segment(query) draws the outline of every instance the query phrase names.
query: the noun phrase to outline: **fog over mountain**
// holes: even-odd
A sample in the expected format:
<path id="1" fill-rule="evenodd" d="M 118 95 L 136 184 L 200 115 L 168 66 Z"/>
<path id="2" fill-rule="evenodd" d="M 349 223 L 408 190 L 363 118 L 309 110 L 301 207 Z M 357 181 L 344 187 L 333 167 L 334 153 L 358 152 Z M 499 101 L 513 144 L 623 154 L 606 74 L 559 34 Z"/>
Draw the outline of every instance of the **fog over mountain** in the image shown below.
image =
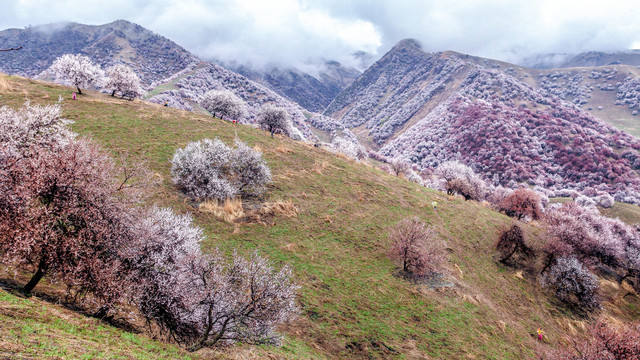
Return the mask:
<path id="1" fill-rule="evenodd" d="M 640 44 L 640 10 L 633 1 L 583 2 L 574 0 L 510 1 L 499 0 L 452 2 L 444 0 L 424 2 L 409 0 L 386 1 L 288 0 L 261 1 L 257 0 L 210 1 L 204 0 L 172 1 L 114 0 L 107 2 L 94 2 L 30 0 L 14 1 L 3 0 L 0 16 L 0 29 L 66 21 L 90 24 L 102 24 L 123 18 L 141 25 L 175 41 L 202 58 L 236 62 L 261 67 L 275 64 L 301 68 L 322 59 L 338 61 L 346 66 L 359 67 L 354 52 L 365 51 L 377 59 L 401 39 L 411 37 L 420 41 L 425 51 L 451 50 L 516 63 L 522 63 L 538 54 L 561 53 L 575 54 L 587 51 L 620 51 L 635 48 Z"/>

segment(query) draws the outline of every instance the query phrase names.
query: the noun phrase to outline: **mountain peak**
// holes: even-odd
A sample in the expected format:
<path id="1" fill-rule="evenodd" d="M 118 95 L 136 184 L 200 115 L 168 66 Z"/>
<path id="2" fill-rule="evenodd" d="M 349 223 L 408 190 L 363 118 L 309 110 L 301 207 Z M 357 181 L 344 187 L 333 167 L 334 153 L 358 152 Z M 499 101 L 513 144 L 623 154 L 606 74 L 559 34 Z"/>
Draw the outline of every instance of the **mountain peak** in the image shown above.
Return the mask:
<path id="1" fill-rule="evenodd" d="M 416 39 L 408 38 L 409 39 L 404 39 L 400 41 L 395 45 L 393 49 L 403 49 L 410 48 L 422 51 L 422 47 L 421 43 L 417 40 Z"/>

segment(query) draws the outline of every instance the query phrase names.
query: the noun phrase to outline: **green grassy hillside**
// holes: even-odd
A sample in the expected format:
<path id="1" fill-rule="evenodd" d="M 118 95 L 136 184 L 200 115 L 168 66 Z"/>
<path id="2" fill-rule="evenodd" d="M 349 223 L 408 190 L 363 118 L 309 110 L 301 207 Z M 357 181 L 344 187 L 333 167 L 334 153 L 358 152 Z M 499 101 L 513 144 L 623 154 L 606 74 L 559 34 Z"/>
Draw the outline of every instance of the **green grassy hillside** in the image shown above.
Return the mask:
<path id="1" fill-rule="evenodd" d="M 145 158 L 161 181 L 150 202 L 172 207 L 178 212 L 191 212 L 209 237 L 203 250 L 219 248 L 227 252 L 237 248 L 242 254 L 256 249 L 277 263 L 290 265 L 301 288 L 299 301 L 302 311 L 300 318 L 282 330 L 287 335 L 281 348 L 242 345 L 231 349 L 205 350 L 191 355 L 172 345 L 149 339 L 149 333 L 132 334 L 38 298 L 22 299 L 15 290 L 0 291 L 0 356 L 73 359 L 85 354 L 87 358 L 234 358 L 321 359 L 325 358 L 472 359 L 512 359 L 533 358 L 539 346 L 532 335 L 541 326 L 549 337 L 545 346 L 554 347 L 582 331 L 585 319 L 577 317 L 551 300 L 532 277 L 495 263 L 493 246 L 499 229 L 510 224 L 512 220 L 479 203 L 452 198 L 312 146 L 281 137 L 272 138 L 260 130 L 140 101 L 130 102 L 91 92 L 75 101 L 69 100 L 72 89 L 0 74 L 0 105 L 21 106 L 27 99 L 33 103 L 53 103 L 63 96 L 63 116 L 75 120 L 74 130 L 93 139 L 115 154 L 127 151 L 134 157 Z M 227 223 L 201 212 L 172 186 L 169 160 L 176 148 L 206 137 L 218 137 L 229 144 L 236 137 L 262 150 L 275 178 L 262 201 L 289 200 L 298 208 L 298 216 L 264 216 L 258 221 Z M 414 284 L 396 276 L 397 269 L 385 254 L 390 242 L 387 236 L 389 228 L 401 219 L 416 215 L 432 225 L 447 243 L 449 255 L 447 286 L 435 287 L 424 284 Z M 603 280 L 604 308 L 599 315 L 622 321 L 639 316 L 637 298 L 628 295 L 613 282 Z M 541 241 L 542 226 L 536 223 L 524 227 L 532 241 Z M 3 282 L 21 281 L 26 277 L 9 269 L 0 269 Z M 55 297 L 56 285 L 39 286 L 41 296 Z M 437 211 L 429 205 L 437 200 Z"/>

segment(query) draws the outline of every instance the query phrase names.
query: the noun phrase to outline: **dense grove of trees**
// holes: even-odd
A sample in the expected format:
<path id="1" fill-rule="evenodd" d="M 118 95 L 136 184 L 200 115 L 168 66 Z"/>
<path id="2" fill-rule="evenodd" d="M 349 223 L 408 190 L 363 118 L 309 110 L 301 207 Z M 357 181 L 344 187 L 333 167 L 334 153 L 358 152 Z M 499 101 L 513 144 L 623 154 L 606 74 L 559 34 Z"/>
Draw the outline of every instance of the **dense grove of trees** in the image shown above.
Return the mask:
<path id="1" fill-rule="evenodd" d="M 561 99 L 566 100 L 569 96 L 574 104 L 581 105 L 586 104 L 591 97 L 591 93 L 594 87 L 585 82 L 586 74 L 572 71 L 555 71 L 549 74 L 539 74 L 539 79 L 538 79 L 540 87 Z"/>
<path id="2" fill-rule="evenodd" d="M 249 343 L 277 343 L 280 337 L 275 331 L 278 326 L 297 315 L 296 287 L 289 268 L 275 269 L 268 260 L 255 253 L 248 259 L 234 253 L 229 259 L 215 251 L 205 255 L 199 248 L 204 238 L 202 229 L 195 226 L 190 215 L 177 215 L 171 209 L 143 208 L 141 204 L 150 176 L 140 164 L 118 165 L 91 141 L 77 138 L 68 128 L 68 121 L 61 119 L 59 106 L 26 106 L 18 110 L 0 108 L 0 212 L 0 262 L 36 272 L 23 289 L 28 294 L 44 276 L 62 282 L 77 301 L 83 301 L 89 294 L 93 304 L 99 306 L 96 315 L 105 316 L 125 302 L 136 308 L 164 334 L 193 350 L 217 344 L 229 344 L 238 341 Z M 232 183 L 241 185 L 238 191 L 259 187 L 255 180 L 271 173 L 264 171 L 261 156 L 240 142 L 232 152 L 222 144 L 220 153 L 230 159 L 235 171 Z"/>
<path id="3" fill-rule="evenodd" d="M 419 165 L 423 169 L 437 167 L 440 163 L 453 159 L 461 159 L 489 178 L 496 185 L 514 187 L 518 183 L 525 182 L 547 188 L 553 192 L 568 188 L 597 193 L 608 193 L 615 196 L 616 200 L 634 203 L 640 202 L 640 179 L 635 170 L 640 167 L 637 155 L 640 144 L 638 140 L 597 120 L 584 112 L 561 104 L 555 104 L 548 110 L 534 112 L 525 108 L 479 100 L 473 101 L 464 97 L 458 97 L 442 104 L 422 121 L 382 148 L 381 153 L 389 156 L 400 155 Z"/>

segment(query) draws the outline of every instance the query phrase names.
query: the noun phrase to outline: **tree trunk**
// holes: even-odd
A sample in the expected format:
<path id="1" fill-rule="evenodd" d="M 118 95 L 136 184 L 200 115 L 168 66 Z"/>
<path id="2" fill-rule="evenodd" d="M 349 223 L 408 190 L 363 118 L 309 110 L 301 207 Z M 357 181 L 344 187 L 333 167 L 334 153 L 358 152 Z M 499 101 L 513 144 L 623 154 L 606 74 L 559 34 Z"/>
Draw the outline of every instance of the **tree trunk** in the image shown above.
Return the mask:
<path id="1" fill-rule="evenodd" d="M 540 273 L 541 275 L 550 267 L 552 263 L 555 258 L 556 257 L 552 254 L 550 254 L 549 256 L 548 254 L 547 260 L 544 267 L 543 268 Z"/>
<path id="2" fill-rule="evenodd" d="M 116 90 L 113 90 L 111 96 L 114 97 L 116 92 Z"/>
<path id="3" fill-rule="evenodd" d="M 504 257 L 499 261 L 502 263 L 506 263 L 508 259 L 510 259 L 515 252 L 517 248 L 517 245 L 514 245 L 514 246 L 509 254 Z"/>
<path id="4" fill-rule="evenodd" d="M 42 278 L 44 275 L 43 266 L 43 262 L 41 261 L 39 266 L 36 272 L 28 283 L 25 285 L 23 290 L 25 294 L 30 294 L 31 292 Z"/>
<path id="5" fill-rule="evenodd" d="M 79 95 L 82 94 L 81 90 L 78 86 L 77 89 Z"/>

